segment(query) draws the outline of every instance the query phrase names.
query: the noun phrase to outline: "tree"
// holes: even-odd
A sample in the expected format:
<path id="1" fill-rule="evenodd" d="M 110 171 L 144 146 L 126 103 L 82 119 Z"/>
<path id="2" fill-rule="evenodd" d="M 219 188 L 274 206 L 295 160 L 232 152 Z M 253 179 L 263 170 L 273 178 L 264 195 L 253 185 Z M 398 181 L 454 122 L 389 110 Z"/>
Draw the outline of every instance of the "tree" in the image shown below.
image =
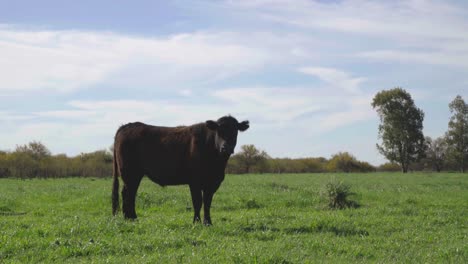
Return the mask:
<path id="1" fill-rule="evenodd" d="M 466 162 L 468 159 L 468 106 L 460 95 L 457 95 L 455 99 L 449 104 L 450 111 L 452 115 L 448 124 L 448 130 L 446 134 L 446 138 L 450 149 L 450 153 L 459 165 L 460 171 L 465 172 Z"/>
<path id="2" fill-rule="evenodd" d="M 238 160 L 239 166 L 242 166 L 241 167 L 245 173 L 250 173 L 252 169 L 252 167 L 256 166 L 260 166 L 262 162 L 263 164 L 269 158 L 268 154 L 264 151 L 261 151 L 258 149 L 253 145 L 243 145 L 241 148 L 241 152 L 235 155 Z"/>
<path id="3" fill-rule="evenodd" d="M 29 155 L 35 160 L 40 160 L 51 156 L 51 152 L 50 151 L 45 145 L 38 141 L 33 141 L 26 145 L 18 146 L 17 145 L 15 152 L 20 153 L 24 153 Z"/>
<path id="4" fill-rule="evenodd" d="M 444 165 L 446 157 L 447 150 L 447 146 L 446 141 L 444 138 L 440 137 L 433 140 L 432 138 L 428 137 L 425 138 L 426 146 L 426 156 L 427 160 L 431 165 L 431 166 L 435 171 L 440 172 L 442 169 Z"/>
<path id="5" fill-rule="evenodd" d="M 406 173 L 411 162 L 418 161 L 423 157 L 425 148 L 423 131 L 422 133 L 424 115 L 423 111 L 415 106 L 414 102 L 410 94 L 400 87 L 388 90 L 384 90 L 376 94 L 373 100 L 372 105 L 379 115 L 381 122 L 379 126 L 379 136 L 382 140 L 382 145 L 377 144 L 377 148 L 381 154 L 385 156 L 390 162 L 395 162 L 399 163 L 404 173 Z"/>

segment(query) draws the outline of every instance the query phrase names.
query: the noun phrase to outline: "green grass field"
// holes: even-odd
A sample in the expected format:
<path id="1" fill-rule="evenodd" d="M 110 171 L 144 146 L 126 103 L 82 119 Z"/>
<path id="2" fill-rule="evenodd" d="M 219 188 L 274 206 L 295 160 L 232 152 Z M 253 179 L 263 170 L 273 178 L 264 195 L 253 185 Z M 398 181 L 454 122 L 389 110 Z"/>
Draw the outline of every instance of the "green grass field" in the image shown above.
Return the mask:
<path id="1" fill-rule="evenodd" d="M 468 263 L 468 174 L 411 173 L 406 175 L 395 173 L 369 174 L 242 175 L 229 175 L 215 196 L 212 208 L 213 227 L 192 223 L 191 202 L 187 186 L 161 188 L 148 180 L 142 182 L 137 199 L 138 221 L 126 221 L 121 217 L 111 217 L 111 180 L 83 178 L 35 180 L 0 179 L 0 263 L 70 262 L 121 263 L 312 263 L 320 262 L 441 263 Z M 340 210 L 329 210 L 319 194 L 331 177 L 347 182 L 356 195 L 352 198 L 360 204 L 359 208 Z"/>

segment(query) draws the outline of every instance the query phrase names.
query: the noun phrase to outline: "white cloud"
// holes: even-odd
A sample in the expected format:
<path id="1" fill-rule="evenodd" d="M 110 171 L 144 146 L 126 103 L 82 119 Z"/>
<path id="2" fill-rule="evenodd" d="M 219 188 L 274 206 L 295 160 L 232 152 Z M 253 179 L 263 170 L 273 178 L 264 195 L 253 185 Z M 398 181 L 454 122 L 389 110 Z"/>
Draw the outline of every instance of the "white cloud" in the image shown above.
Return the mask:
<path id="1" fill-rule="evenodd" d="M 192 90 L 188 89 L 182 89 L 184 90 L 180 90 L 179 93 L 180 95 L 188 97 L 192 95 L 193 94 Z"/>
<path id="2" fill-rule="evenodd" d="M 207 33 L 203 32 L 188 34 L 181 34 L 158 38 L 129 36 L 110 33 L 70 31 L 28 31 L 5 26 L 0 28 L 0 71 L 2 75 L 0 90 L 7 91 L 71 91 L 107 81 L 125 71 L 135 68 L 143 72 L 130 77 L 134 80 L 141 78 L 165 79 L 168 74 L 175 79 L 182 80 L 186 77 L 193 77 L 194 72 L 204 78 L 221 78 L 260 66 L 267 62 L 269 58 L 266 51 L 243 45 L 236 42 L 236 36 L 226 33 Z"/>
<path id="3" fill-rule="evenodd" d="M 362 58 L 380 59 L 393 61 L 398 60 L 403 60 L 407 63 L 417 63 L 426 62 L 437 65 L 445 65 L 467 68 L 468 46 L 468 35 L 466 31 L 468 24 L 468 12 L 465 5 L 436 0 L 400 0 L 396 1 L 374 0 L 316 1 L 298 0 L 257 0 L 255 1 L 226 1 L 231 7 L 249 11 L 254 16 L 262 18 L 267 21 L 297 28 L 304 32 L 308 31 L 312 34 L 334 33 L 337 41 L 349 46 L 349 50 L 357 50 L 357 53 L 363 54 Z M 383 50 L 386 46 L 389 50 Z"/>
<path id="4" fill-rule="evenodd" d="M 367 79 L 363 78 L 355 78 L 351 77 L 348 73 L 332 68 L 316 67 L 304 67 L 299 69 L 299 72 L 317 77 L 323 81 L 330 85 L 334 88 L 338 88 L 351 93 L 360 93 L 359 85 Z"/>
<path id="5" fill-rule="evenodd" d="M 301 93 L 305 90 L 294 88 L 243 87 L 245 88 L 233 88 L 217 91 L 213 93 L 214 96 L 230 103 L 228 106 L 237 112 L 252 115 L 263 122 L 273 122 L 277 125 L 289 122 L 303 115 L 313 113 L 321 110 L 321 105 L 312 101 L 314 100 Z"/>
<path id="6" fill-rule="evenodd" d="M 350 97 L 346 99 L 343 98 L 343 109 L 338 110 L 320 118 L 319 125 L 320 123 L 320 130 L 323 132 L 332 131 L 338 128 L 362 121 L 373 119 L 377 116 L 370 106 L 371 98 L 373 98 L 369 94 L 368 96 L 358 97 Z"/>
<path id="7" fill-rule="evenodd" d="M 214 95 L 231 103 L 229 107 L 252 118 L 263 126 L 277 129 L 291 127 L 299 128 L 306 133 L 321 134 L 327 132 L 359 122 L 374 118 L 375 114 L 370 105 L 370 95 L 361 95 L 343 94 L 342 92 L 330 87 L 326 87 L 322 89 L 312 88 L 297 88 L 293 87 L 285 88 L 268 88 L 254 87 L 252 88 L 239 88 L 223 90 L 214 93 Z"/>
<path id="8" fill-rule="evenodd" d="M 7 111 L 0 111 L 0 120 L 2 120 L 4 122 L 16 121 L 27 120 L 31 118 L 31 115 L 25 114 L 18 114 Z"/>
<path id="9" fill-rule="evenodd" d="M 417 63 L 420 64 L 443 65 L 450 66 L 456 66 L 466 68 L 468 68 L 468 51 L 465 53 L 458 53 L 450 51 L 445 52 L 422 52 L 394 50 L 377 50 L 373 51 L 363 52 L 356 54 L 357 57 L 380 61 L 393 61 L 406 64 L 410 63 L 411 64 Z"/>
<path id="10" fill-rule="evenodd" d="M 345 32 L 358 33 L 392 37 L 410 36 L 421 37 L 447 37 L 468 39 L 468 36 L 459 34 L 464 31 L 463 23 L 466 23 L 466 11 L 444 1 L 398 0 L 399 1 L 350 0 L 327 2 L 329 1 L 285 0 L 270 0 L 252 1 L 227 1 L 231 6 L 251 10 L 267 19 L 306 28 L 320 28 Z"/>

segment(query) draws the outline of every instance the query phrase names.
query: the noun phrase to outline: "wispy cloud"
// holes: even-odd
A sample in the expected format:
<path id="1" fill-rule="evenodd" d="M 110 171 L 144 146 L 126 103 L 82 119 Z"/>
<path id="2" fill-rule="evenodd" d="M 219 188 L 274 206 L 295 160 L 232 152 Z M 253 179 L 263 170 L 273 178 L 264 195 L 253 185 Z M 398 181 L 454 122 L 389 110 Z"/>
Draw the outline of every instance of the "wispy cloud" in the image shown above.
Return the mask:
<path id="1" fill-rule="evenodd" d="M 378 50 L 359 53 L 355 55 L 358 57 L 376 61 L 392 61 L 405 64 L 421 64 L 440 65 L 460 67 L 468 69 L 468 47 L 466 52 L 455 52 L 451 51 L 443 52 L 424 52 L 412 51 L 390 50 Z"/>
<path id="2" fill-rule="evenodd" d="M 268 123 L 273 122 L 277 125 L 289 122 L 302 115 L 319 111 L 322 107 L 300 93 L 301 89 L 294 88 L 256 87 L 243 87 L 241 88 L 233 88 L 216 91 L 212 95 L 229 103 L 229 107 L 239 112 L 252 115 L 260 121 L 264 123 Z"/>
<path id="3" fill-rule="evenodd" d="M 32 116 L 28 114 L 19 114 L 8 111 L 0 111 L 0 120 L 2 120 L 4 122 L 21 121 L 28 120 L 32 118 Z"/>
<path id="4" fill-rule="evenodd" d="M 336 111 L 330 113 L 326 115 L 319 117 L 320 131 L 325 132 L 332 131 L 338 128 L 345 127 L 352 124 L 376 118 L 375 112 L 372 109 L 370 105 L 371 99 L 371 94 L 366 96 L 358 97 L 350 97 L 346 100 L 343 100 L 342 104 L 344 107 Z"/>
<path id="5" fill-rule="evenodd" d="M 460 35 L 464 30 L 464 23 L 466 23 L 466 10 L 461 9 L 451 3 L 444 1 L 431 0 L 427 1 L 414 0 L 406 1 L 401 0 L 393 1 L 377 0 L 379 1 L 362 0 L 326 1 L 290 0 L 262 0 L 258 1 L 227 1 L 231 6 L 252 11 L 266 19 L 306 28 L 320 28 L 345 32 L 358 33 L 391 37 L 426 37 L 437 38 L 442 37 L 467 39 L 467 35 Z M 447 25 L 453 26 L 447 29 Z"/>
<path id="6" fill-rule="evenodd" d="M 434 0 L 423 1 L 417 0 L 380 1 L 362 0 L 328 1 L 286 0 L 259 0 L 255 1 L 227 1 L 232 7 L 248 11 L 254 15 L 268 21 L 320 34 L 326 32 L 338 34 L 341 39 L 364 58 L 395 61 L 401 60 L 407 55 L 406 63 L 415 63 L 427 62 L 432 64 L 453 66 L 467 68 L 467 64 L 460 61 L 465 61 L 468 56 L 468 36 L 466 32 L 468 25 L 468 11 L 451 2 Z M 352 36 L 359 37 L 360 41 L 353 40 Z M 383 47 L 392 47 L 384 51 Z M 457 62 L 456 57 L 462 58 Z"/>
<path id="7" fill-rule="evenodd" d="M 2 75 L 0 90 L 6 91 L 33 90 L 67 92 L 105 82 L 116 76 L 121 72 L 137 67 L 140 72 L 131 78 L 135 80 L 142 78 L 164 79 L 168 75 L 179 80 L 186 78 L 190 79 L 194 74 L 204 78 L 221 78 L 242 72 L 262 65 L 270 59 L 264 50 L 257 49 L 237 43 L 233 37 L 226 33 L 203 33 L 179 34 L 158 38 L 129 36 L 110 33 L 70 31 L 29 31 L 5 26 L 0 28 L 0 71 Z"/>
<path id="8" fill-rule="evenodd" d="M 309 133 L 319 134 L 362 121 L 368 120 L 374 118 L 375 114 L 370 107 L 370 99 L 371 95 L 355 95 L 338 91 L 335 87 L 311 87 L 307 88 L 289 87 L 278 88 L 270 87 L 245 87 L 243 88 L 234 88 L 215 92 L 214 96 L 221 98 L 231 103 L 229 107 L 239 112 L 247 114 L 256 118 L 256 121 L 263 125 L 277 127 L 298 127 Z M 355 82 L 351 79 L 350 86 Z"/>
<path id="9" fill-rule="evenodd" d="M 178 93 L 183 96 L 186 96 L 187 97 L 192 95 L 193 93 L 191 89 L 182 89 L 184 90 L 180 90 Z"/>
<path id="10" fill-rule="evenodd" d="M 338 88 L 348 92 L 355 93 L 360 93 L 359 85 L 367 79 L 363 78 L 355 78 L 351 77 L 348 73 L 332 68 L 318 67 L 304 67 L 299 69 L 299 72 L 317 77 L 332 87 L 329 88 Z"/>

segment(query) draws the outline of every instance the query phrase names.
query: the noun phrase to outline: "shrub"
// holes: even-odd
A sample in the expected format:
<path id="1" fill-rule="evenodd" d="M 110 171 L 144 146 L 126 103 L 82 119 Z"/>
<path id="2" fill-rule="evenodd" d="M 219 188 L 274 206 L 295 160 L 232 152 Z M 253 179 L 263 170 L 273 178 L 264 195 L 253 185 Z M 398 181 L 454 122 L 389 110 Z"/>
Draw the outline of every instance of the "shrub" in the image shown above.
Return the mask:
<path id="1" fill-rule="evenodd" d="M 328 207 L 331 209 L 342 209 L 352 207 L 358 207 L 358 204 L 354 201 L 349 200 L 350 195 L 351 196 L 355 194 L 350 191 L 351 187 L 343 182 L 333 179 L 325 185 L 324 195 L 328 202 Z"/>
<path id="2" fill-rule="evenodd" d="M 327 165 L 327 170 L 330 172 L 343 172 L 347 173 L 354 172 L 372 172 L 376 169 L 370 164 L 366 162 L 359 161 L 351 154 L 347 152 L 340 152 L 332 156 Z"/>

